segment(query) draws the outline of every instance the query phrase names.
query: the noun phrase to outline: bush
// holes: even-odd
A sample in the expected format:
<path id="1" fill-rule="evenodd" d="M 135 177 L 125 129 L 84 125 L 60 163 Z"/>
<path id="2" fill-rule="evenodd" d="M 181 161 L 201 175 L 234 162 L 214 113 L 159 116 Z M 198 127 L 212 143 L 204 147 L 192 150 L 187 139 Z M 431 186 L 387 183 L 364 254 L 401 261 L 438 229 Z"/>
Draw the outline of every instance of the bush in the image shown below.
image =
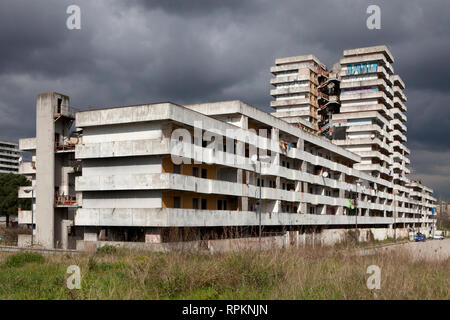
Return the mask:
<path id="1" fill-rule="evenodd" d="M 106 245 L 97 249 L 97 253 L 102 254 L 113 254 L 117 253 L 118 250 L 117 247 L 110 245 Z"/>
<path id="2" fill-rule="evenodd" d="M 8 267 L 21 267 L 28 263 L 36 263 L 41 264 L 45 262 L 45 259 L 41 254 L 28 252 L 22 252 L 24 253 L 20 253 L 9 256 L 4 264 Z"/>

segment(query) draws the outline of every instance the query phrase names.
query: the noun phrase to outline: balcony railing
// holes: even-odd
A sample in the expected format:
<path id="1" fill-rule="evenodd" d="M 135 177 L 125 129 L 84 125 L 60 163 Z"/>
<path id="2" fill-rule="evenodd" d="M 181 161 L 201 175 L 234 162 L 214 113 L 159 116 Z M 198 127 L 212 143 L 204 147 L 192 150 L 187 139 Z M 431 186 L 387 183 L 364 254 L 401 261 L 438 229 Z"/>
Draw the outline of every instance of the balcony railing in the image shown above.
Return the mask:
<path id="1" fill-rule="evenodd" d="M 63 207 L 76 206 L 77 204 L 76 197 L 74 196 L 64 195 L 60 195 L 56 197 L 55 196 L 54 202 L 55 206 Z"/>

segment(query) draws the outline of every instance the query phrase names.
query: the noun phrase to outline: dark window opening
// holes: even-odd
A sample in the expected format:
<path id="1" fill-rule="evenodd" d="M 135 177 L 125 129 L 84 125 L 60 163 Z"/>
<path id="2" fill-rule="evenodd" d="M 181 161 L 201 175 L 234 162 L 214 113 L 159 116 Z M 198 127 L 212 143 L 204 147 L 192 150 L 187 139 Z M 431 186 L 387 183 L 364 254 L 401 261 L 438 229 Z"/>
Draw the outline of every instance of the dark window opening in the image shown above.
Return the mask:
<path id="1" fill-rule="evenodd" d="M 199 209 L 199 199 L 197 198 L 193 198 L 193 206 L 192 204 L 193 209 Z"/>
<path id="2" fill-rule="evenodd" d="M 174 173 L 179 174 L 181 173 L 181 166 L 179 165 L 174 165 L 173 170 Z"/>
<path id="3" fill-rule="evenodd" d="M 174 204 L 174 208 L 181 208 L 181 201 L 180 197 L 174 197 L 173 200 Z"/>
<path id="4" fill-rule="evenodd" d="M 207 208 L 207 199 L 201 199 L 201 208 L 202 210 L 206 210 Z"/>
<path id="5" fill-rule="evenodd" d="M 201 172 L 201 177 L 206 179 L 207 177 L 207 169 L 202 169 Z"/>
<path id="6" fill-rule="evenodd" d="M 60 98 L 58 98 L 57 101 L 57 113 L 60 114 L 61 112 L 62 103 L 62 99 Z"/>
<path id="7" fill-rule="evenodd" d="M 193 176 L 198 177 L 199 175 L 199 168 L 197 167 L 193 167 Z"/>

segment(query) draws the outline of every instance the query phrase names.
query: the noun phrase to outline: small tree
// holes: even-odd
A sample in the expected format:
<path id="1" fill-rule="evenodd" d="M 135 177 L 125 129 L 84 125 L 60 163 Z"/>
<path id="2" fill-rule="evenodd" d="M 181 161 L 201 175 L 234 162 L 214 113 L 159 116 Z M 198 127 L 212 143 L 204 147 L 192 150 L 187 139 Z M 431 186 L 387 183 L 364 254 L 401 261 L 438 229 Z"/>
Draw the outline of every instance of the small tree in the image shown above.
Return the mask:
<path id="1" fill-rule="evenodd" d="M 18 207 L 28 210 L 31 208 L 31 201 L 26 199 L 18 199 L 18 187 L 23 186 L 30 186 L 31 182 L 21 175 L 10 173 L 12 174 L 0 174 L 0 215 L 5 215 L 7 225 L 9 225 L 9 219 L 10 215 L 17 215 Z"/>

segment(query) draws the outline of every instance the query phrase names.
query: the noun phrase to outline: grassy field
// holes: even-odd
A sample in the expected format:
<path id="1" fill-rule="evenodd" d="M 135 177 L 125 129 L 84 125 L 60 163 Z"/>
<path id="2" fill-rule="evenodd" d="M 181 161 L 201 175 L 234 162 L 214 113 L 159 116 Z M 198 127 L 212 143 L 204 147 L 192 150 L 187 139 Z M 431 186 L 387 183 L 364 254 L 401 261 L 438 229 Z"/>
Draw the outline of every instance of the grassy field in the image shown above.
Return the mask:
<path id="1" fill-rule="evenodd" d="M 0 299 L 376 299 L 449 299 L 450 277 L 450 261 L 433 262 L 421 261 L 412 262 L 407 254 L 394 253 L 360 257 L 346 255 L 334 249 L 314 249 L 310 248 L 266 251 L 261 253 L 251 251 L 235 253 L 209 255 L 178 252 L 164 253 L 138 252 L 106 247 L 94 254 L 82 254 L 74 256 L 58 255 L 43 256 L 35 253 L 0 253 Z M 367 276 L 366 268 L 374 264 L 381 268 L 381 289 L 376 291 L 376 295 L 366 287 Z M 81 290 L 69 290 L 66 286 L 67 270 L 68 265 L 79 265 L 82 275 Z"/>

